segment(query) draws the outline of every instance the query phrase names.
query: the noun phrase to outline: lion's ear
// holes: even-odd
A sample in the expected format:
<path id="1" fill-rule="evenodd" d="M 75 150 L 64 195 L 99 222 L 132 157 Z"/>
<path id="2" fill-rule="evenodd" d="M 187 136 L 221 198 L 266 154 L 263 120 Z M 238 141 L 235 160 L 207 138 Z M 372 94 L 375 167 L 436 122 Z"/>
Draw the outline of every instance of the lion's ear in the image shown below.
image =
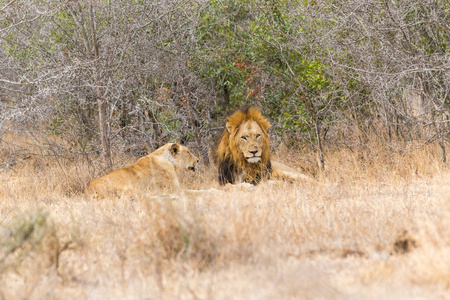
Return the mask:
<path id="1" fill-rule="evenodd" d="M 173 156 L 177 155 L 180 149 L 180 145 L 176 143 L 172 144 L 169 150 L 170 150 L 170 152 Z"/>
<path id="2" fill-rule="evenodd" d="M 272 126 L 267 119 L 264 118 L 259 120 L 259 123 L 262 129 L 267 133 L 268 131 Z"/>
<path id="3" fill-rule="evenodd" d="M 231 122 L 227 122 L 226 124 L 226 128 L 229 134 L 231 135 L 232 133 L 232 127 Z"/>

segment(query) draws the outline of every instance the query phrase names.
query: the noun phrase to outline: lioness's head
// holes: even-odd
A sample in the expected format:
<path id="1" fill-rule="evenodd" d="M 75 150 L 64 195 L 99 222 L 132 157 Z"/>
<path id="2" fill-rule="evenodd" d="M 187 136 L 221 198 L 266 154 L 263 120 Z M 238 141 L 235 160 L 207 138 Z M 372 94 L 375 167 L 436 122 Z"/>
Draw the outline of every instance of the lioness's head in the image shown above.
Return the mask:
<path id="1" fill-rule="evenodd" d="M 174 165 L 181 169 L 186 169 L 194 171 L 199 161 L 199 160 L 196 156 L 192 154 L 188 148 L 179 144 L 175 143 L 169 146 L 169 151 L 172 156 L 174 159 Z"/>
<path id="2" fill-rule="evenodd" d="M 215 159 L 219 166 L 219 180 L 222 185 L 228 182 L 234 183 L 242 172 L 245 176 L 245 181 L 256 184 L 263 176 L 270 175 L 270 147 L 269 137 L 267 131 L 271 126 L 267 119 L 263 117 L 258 108 L 254 107 L 250 107 L 245 109 L 237 111 L 227 118 L 226 128 L 222 134 L 221 138 L 215 149 Z"/>

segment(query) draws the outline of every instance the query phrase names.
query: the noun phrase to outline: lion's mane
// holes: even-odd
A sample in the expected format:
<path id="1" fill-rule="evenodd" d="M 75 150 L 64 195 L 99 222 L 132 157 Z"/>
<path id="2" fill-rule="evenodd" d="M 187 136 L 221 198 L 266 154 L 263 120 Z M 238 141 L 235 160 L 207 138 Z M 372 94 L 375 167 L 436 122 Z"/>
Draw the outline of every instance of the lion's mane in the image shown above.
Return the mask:
<path id="1" fill-rule="evenodd" d="M 256 185 L 262 178 L 267 179 L 271 177 L 272 169 L 271 164 L 270 143 L 267 131 L 271 126 L 268 120 L 263 116 L 258 108 L 254 107 L 248 107 L 239 110 L 228 117 L 226 127 L 220 136 L 216 143 L 214 151 L 214 158 L 215 162 L 219 167 L 219 183 L 222 185 L 229 183 L 233 184 L 240 180 Z M 261 136 L 264 140 L 260 162 L 251 164 L 247 162 L 242 152 L 239 149 L 235 137 L 242 124 L 248 120 L 255 121 L 260 127 L 262 132 Z"/>

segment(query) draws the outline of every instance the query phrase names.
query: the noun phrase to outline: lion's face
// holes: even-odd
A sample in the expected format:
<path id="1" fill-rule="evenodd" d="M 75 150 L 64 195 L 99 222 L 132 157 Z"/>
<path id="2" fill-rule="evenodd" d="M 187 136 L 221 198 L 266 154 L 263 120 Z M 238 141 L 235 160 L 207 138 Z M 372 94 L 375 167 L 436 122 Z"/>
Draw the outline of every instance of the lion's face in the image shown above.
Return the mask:
<path id="1" fill-rule="evenodd" d="M 267 132 L 271 125 L 267 119 L 262 116 L 258 108 L 254 107 L 238 110 L 227 118 L 226 128 L 222 133 L 216 145 L 214 153 L 214 160 L 219 166 L 219 183 L 222 185 L 229 183 L 235 183 L 243 180 L 248 183 L 257 184 L 262 178 L 270 178 L 271 174 L 270 149 L 270 141 Z"/>
<path id="2" fill-rule="evenodd" d="M 264 149 L 264 140 L 263 135 L 265 134 L 261 128 L 258 123 L 252 120 L 248 120 L 242 124 L 234 137 L 235 143 L 245 159 L 248 163 L 252 164 L 259 163 Z"/>
<path id="3" fill-rule="evenodd" d="M 187 147 L 177 144 L 172 144 L 169 149 L 172 156 L 174 157 L 175 161 L 175 166 L 178 166 L 179 169 L 186 169 L 194 171 L 199 161 L 199 159 L 194 155 L 193 155 Z"/>

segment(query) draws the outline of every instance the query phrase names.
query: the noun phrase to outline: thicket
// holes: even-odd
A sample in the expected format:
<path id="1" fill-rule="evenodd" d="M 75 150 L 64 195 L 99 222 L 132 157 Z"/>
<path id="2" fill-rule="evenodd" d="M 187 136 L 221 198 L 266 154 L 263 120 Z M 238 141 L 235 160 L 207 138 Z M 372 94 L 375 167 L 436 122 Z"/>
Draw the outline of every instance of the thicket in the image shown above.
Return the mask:
<path id="1" fill-rule="evenodd" d="M 422 145 L 438 142 L 441 147 L 443 161 L 449 136 L 450 96 L 450 3 L 446 0 L 339 0 L 335 1 L 245 0 L 86 1 L 22 1 L 0 0 L 0 139 L 5 131 L 27 131 L 41 148 L 51 148 L 51 153 L 89 156 L 94 153 L 102 153 L 107 164 L 111 163 L 111 152 L 128 151 L 137 155 L 146 146 L 151 149 L 170 141 L 181 141 L 205 156 L 213 138 L 224 125 L 224 117 L 242 105 L 258 105 L 273 124 L 271 135 L 275 145 L 281 141 L 292 146 L 308 147 L 318 154 L 323 165 L 323 151 L 330 147 L 365 148 L 372 139 L 381 142 L 388 149 L 397 150 L 410 140 Z M 48 138 L 57 135 L 60 139 Z"/>

